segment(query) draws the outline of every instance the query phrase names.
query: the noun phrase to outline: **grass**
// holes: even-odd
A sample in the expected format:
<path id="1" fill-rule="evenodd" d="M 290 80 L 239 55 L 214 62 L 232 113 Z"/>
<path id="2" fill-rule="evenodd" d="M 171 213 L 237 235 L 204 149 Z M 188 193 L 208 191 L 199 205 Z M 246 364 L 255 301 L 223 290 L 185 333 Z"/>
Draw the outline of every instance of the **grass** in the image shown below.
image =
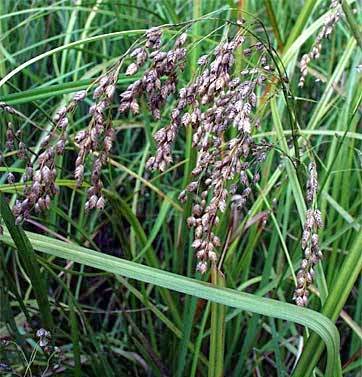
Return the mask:
<path id="1" fill-rule="evenodd" d="M 48 363 L 51 373 L 67 376 L 294 376 L 358 376 L 361 370 L 362 238 L 361 73 L 357 68 L 361 63 L 361 5 L 355 1 L 342 1 L 345 14 L 328 41 L 324 41 L 321 57 L 313 63 L 304 88 L 298 88 L 300 56 L 309 50 L 326 16 L 328 1 L 287 1 L 281 6 L 276 0 L 220 1 L 151 0 L 122 2 L 105 0 L 34 2 L 9 0 L 0 3 L 0 98 L 27 116 L 17 119 L 1 112 L 0 150 L 5 152 L 6 165 L 0 166 L 0 213 L 5 232 L 0 239 L 0 361 L 5 375 L 45 375 Z M 24 183 L 8 184 L 5 175 L 11 170 L 19 179 L 25 165 L 5 148 L 6 124 L 10 120 L 22 132 L 28 146 L 36 153 L 57 108 L 68 101 L 73 93 L 86 88 L 113 64 L 147 28 L 162 24 L 179 24 L 210 15 L 188 29 L 193 43 L 179 86 L 185 86 L 195 72 L 198 57 L 210 51 L 230 26 L 224 20 L 234 21 L 241 12 L 248 19 L 255 17 L 261 20 L 268 34 L 280 69 L 287 72 L 289 83 L 285 83 L 285 92 L 269 91 L 273 98 L 263 110 L 261 128 L 252 135 L 256 140 L 265 139 L 273 146 L 261 168 L 261 178 L 248 209 L 236 223 L 234 232 L 229 239 L 230 211 L 224 213 L 216 233 L 228 245 L 221 272 L 215 267 L 204 277 L 195 272 L 196 259 L 192 247 L 192 233 L 184 224 L 191 211 L 191 203 L 181 204 L 176 198 L 187 183 L 196 160 L 190 128 L 177 139 L 174 152 L 175 164 L 163 173 L 149 173 L 144 166 L 155 147 L 150 135 L 166 123 L 166 117 L 154 122 L 145 111 L 135 117 L 117 114 L 113 123 L 117 139 L 103 173 L 107 203 L 104 211 L 84 212 L 89 175 L 82 187 L 77 188 L 73 176 L 75 154 L 74 135 L 87 126 L 89 98 L 76 112 L 70 122 L 69 139 L 64 157 L 57 160 L 59 194 L 47 213 L 32 216 L 22 227 L 15 225 L 10 209 L 19 195 Z M 321 247 L 325 257 L 318 267 L 308 309 L 297 307 L 292 300 L 296 274 L 302 257 L 300 242 L 306 207 L 305 198 L 306 167 L 311 159 L 317 162 L 320 186 L 317 201 L 326 225 L 320 233 Z M 52 332 L 52 345 L 60 350 L 49 354 L 41 348 L 34 332 L 43 327 Z M 125 89 L 132 80 L 122 74 L 117 81 L 117 94 Z M 243 69 L 246 61 L 238 55 L 237 67 Z M 262 27 L 256 26 L 255 33 L 262 33 Z M 258 93 L 259 100 L 269 93 Z"/>

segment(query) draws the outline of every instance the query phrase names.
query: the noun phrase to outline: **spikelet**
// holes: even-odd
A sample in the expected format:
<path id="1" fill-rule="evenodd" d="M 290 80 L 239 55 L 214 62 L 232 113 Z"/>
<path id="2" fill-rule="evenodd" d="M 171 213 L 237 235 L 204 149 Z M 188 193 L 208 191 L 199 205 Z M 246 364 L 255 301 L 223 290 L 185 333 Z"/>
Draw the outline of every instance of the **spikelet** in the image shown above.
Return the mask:
<path id="1" fill-rule="evenodd" d="M 319 210 L 315 208 L 315 205 L 318 188 L 318 180 L 316 168 L 316 163 L 310 162 L 308 169 L 309 173 L 306 190 L 306 198 L 311 207 L 306 211 L 306 218 L 303 229 L 301 244 L 304 255 L 299 272 L 297 274 L 297 286 L 295 290 L 293 298 L 298 306 L 306 306 L 308 302 L 308 297 L 309 293 L 308 288 L 313 282 L 315 271 L 315 266 L 323 256 L 319 246 L 318 229 L 322 228 L 323 224 L 321 214 Z"/>
<path id="2" fill-rule="evenodd" d="M 320 56 L 321 51 L 322 47 L 322 42 L 330 36 L 334 29 L 342 14 L 342 8 L 339 0 L 331 0 L 329 8 L 329 12 L 319 33 L 313 44 L 313 45 L 310 51 L 302 56 L 300 63 L 300 67 L 301 75 L 298 86 L 303 88 L 305 81 L 306 77 L 308 74 L 308 67 L 309 63 L 313 60 L 317 60 Z"/>

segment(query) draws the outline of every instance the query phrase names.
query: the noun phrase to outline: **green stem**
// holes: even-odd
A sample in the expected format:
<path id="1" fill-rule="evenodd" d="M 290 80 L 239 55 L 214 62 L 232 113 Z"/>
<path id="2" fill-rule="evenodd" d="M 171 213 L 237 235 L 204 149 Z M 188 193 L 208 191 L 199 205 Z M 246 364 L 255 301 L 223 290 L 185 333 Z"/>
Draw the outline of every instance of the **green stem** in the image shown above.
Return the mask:
<path id="1" fill-rule="evenodd" d="M 222 377 L 223 375 L 224 358 L 225 314 L 225 306 L 213 302 L 211 305 L 211 328 L 209 358 L 209 362 L 208 377 Z M 212 284 L 220 287 L 224 287 L 225 285 L 224 277 L 222 275 L 218 270 L 215 263 L 211 271 L 211 276 Z"/>

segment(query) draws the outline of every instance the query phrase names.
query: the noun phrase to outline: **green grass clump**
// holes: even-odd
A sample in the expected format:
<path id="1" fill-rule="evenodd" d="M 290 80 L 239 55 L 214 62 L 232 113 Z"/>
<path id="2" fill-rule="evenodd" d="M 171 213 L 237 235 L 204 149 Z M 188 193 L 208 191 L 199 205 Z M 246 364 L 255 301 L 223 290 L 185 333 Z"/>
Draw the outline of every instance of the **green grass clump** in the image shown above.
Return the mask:
<path id="1" fill-rule="evenodd" d="M 295 376 L 356 376 L 360 374 L 362 289 L 360 274 L 362 268 L 361 41 L 361 5 L 356 1 L 341 1 L 341 17 L 330 32 L 323 34 L 320 56 L 309 60 L 303 88 L 299 86 L 301 57 L 311 51 L 330 14 L 329 1 L 202 1 L 156 0 L 120 2 L 107 0 L 11 1 L 0 1 L 0 234 L 0 374 L 23 376 L 71 375 L 78 376 Z M 190 183 L 200 153 L 192 143 L 195 130 L 183 126 L 173 144 L 173 163 L 160 172 L 147 169 L 147 160 L 161 148 L 152 138 L 156 131 L 169 125 L 171 112 L 177 100 L 177 91 L 162 107 L 160 120 L 152 118 L 145 97 L 138 97 L 139 113 L 119 113 L 119 95 L 144 74 L 142 68 L 132 76 L 124 74 L 132 60 L 124 53 L 145 40 L 144 31 L 164 24 L 164 39 L 170 49 L 181 32 L 189 34 L 183 71 L 178 70 L 177 90 L 187 86 L 200 73 L 199 57 L 212 54 L 219 42 L 243 30 L 255 43 L 262 41 L 274 70 L 266 86 L 257 90 L 256 114 L 262 126 L 251 133 L 254 146 L 268 145 L 265 161 L 250 160 L 249 178 L 258 173 L 245 206 L 236 212 L 229 196 L 214 231 L 221 240 L 217 263 L 209 259 L 205 275 L 196 271 L 197 261 L 193 247 L 194 231 L 185 225 L 201 192 L 195 191 L 183 205 L 177 197 Z M 74 168 L 79 149 L 76 135 L 87 129 L 91 118 L 87 110 L 95 102 L 91 95 L 99 77 L 113 73 L 116 98 L 108 104 L 106 127 L 115 131 L 113 145 L 102 168 L 101 209 L 88 210 L 93 156 L 103 153 L 100 147 L 84 161 L 84 181 L 76 183 Z M 69 106 L 65 152 L 56 154 L 51 161 L 56 172 L 52 178 L 60 191 L 54 192 L 46 210 L 14 216 L 19 200 L 24 200 L 32 180 L 21 181 L 28 165 L 21 156 L 23 142 L 30 166 L 46 148 L 42 142 L 53 128 L 56 111 Z M 308 285 L 308 308 L 299 307 L 292 301 L 303 253 L 301 242 L 306 210 L 311 207 L 320 209 L 324 226 L 318 233 L 323 258 L 316 266 L 313 282 Z M 312 204 L 305 201 L 309 161 L 317 163 L 319 189 Z M 236 51 L 232 74 L 258 67 L 256 54 L 246 58 L 241 51 Z M 223 133 L 218 156 L 225 157 L 227 141 L 240 136 L 234 128 Z M 69 107 L 75 92 L 88 90 L 85 100 Z"/>

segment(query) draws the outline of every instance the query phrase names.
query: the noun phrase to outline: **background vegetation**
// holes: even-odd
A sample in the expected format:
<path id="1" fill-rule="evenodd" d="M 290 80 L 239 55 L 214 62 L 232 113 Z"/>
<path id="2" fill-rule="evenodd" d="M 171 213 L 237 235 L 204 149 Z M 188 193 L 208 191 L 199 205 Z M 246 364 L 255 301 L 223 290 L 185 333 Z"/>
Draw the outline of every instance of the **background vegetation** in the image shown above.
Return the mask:
<path id="1" fill-rule="evenodd" d="M 0 99 L 28 116 L 27 120 L 15 120 L 9 114 L 0 113 L 0 150 L 5 153 L 6 165 L 0 166 L 0 209 L 5 224 L 0 246 L 0 373 L 7 375 L 144 376 L 256 376 L 361 375 L 361 329 L 362 285 L 358 277 L 362 263 L 362 212 L 361 51 L 357 43 L 361 10 L 355 1 L 345 2 L 353 12 L 340 21 L 330 39 L 324 42 L 321 57 L 313 63 L 304 88 L 298 88 L 300 56 L 309 50 L 328 10 L 329 0 L 293 1 L 254 0 L 226 1 L 130 0 L 126 2 L 105 0 L 45 1 L 4 0 L 0 5 Z M 318 270 L 308 309 L 298 308 L 292 302 L 294 286 L 293 273 L 298 270 L 302 254 L 300 243 L 304 211 L 303 191 L 287 156 L 292 154 L 288 116 L 282 96 L 275 97 L 264 113 L 261 128 L 252 137 L 264 137 L 274 146 L 261 168 L 261 180 L 230 244 L 217 288 L 203 282 L 211 279 L 195 272 L 195 256 L 191 246 L 192 234 L 184 224 L 191 206 L 180 204 L 176 198 L 187 182 L 193 154 L 185 134 L 176 142 L 175 165 L 164 173 L 149 173 L 144 164 L 155 148 L 150 135 L 168 120 L 153 121 L 145 111 L 135 117 L 117 114 L 114 121 L 117 138 L 104 174 L 107 202 L 104 212 L 85 212 L 86 186 L 76 189 L 73 174 L 75 154 L 74 134 L 87 126 L 89 97 L 79 109 L 70 125 L 67 154 L 57 161 L 59 194 L 46 214 L 32 217 L 20 227 L 15 225 L 7 203 L 13 204 L 22 184 L 18 179 L 15 184 L 8 184 L 5 177 L 11 171 L 19 178 L 24 169 L 23 163 L 5 148 L 7 122 L 12 121 L 35 153 L 51 124 L 50 120 L 57 109 L 111 66 L 146 28 L 163 24 L 177 24 L 212 13 L 212 18 L 193 25 L 189 31 L 197 43 L 187 53 L 188 62 L 179 86 L 185 86 L 192 75 L 198 57 L 216 46 L 224 32 L 226 19 L 259 17 L 286 68 L 300 130 L 298 138 L 303 172 L 312 156 L 318 167 L 320 186 L 318 201 L 325 223 L 320 239 L 325 258 Z M 226 242 L 230 212 L 226 210 L 217 233 Z M 122 73 L 117 86 L 117 93 L 125 89 L 131 80 Z M 46 349 L 47 335 L 36 333 L 42 327 L 52 334 Z M 241 70 L 244 62 L 241 56 L 238 63 Z"/>

